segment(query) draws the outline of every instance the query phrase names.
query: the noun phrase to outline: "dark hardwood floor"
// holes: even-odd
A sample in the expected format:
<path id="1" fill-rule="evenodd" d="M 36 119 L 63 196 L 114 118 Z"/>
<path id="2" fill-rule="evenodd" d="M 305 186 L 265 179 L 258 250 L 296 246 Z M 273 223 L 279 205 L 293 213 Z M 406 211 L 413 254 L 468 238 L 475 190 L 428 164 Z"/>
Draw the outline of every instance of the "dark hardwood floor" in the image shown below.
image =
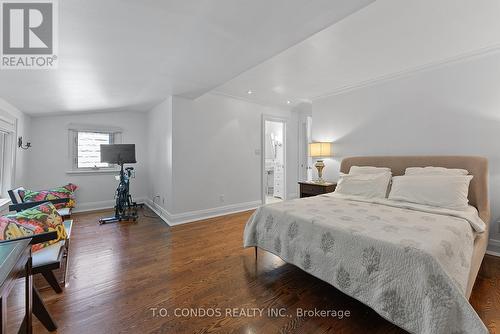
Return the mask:
<path id="1" fill-rule="evenodd" d="M 158 218 L 141 217 L 139 224 L 123 223 L 100 226 L 96 222 L 108 211 L 75 215 L 75 227 L 72 236 L 69 285 L 63 294 L 58 295 L 49 289 L 41 292 L 59 327 L 58 333 L 248 333 L 403 333 L 367 307 L 340 292 L 328 284 L 305 273 L 296 267 L 284 263 L 278 258 L 268 253 L 259 251 L 257 264 L 254 257 L 254 249 L 242 249 L 243 228 L 251 212 L 236 214 L 170 228 Z M 500 258 L 487 256 L 470 301 L 492 333 L 496 333 L 500 324 Z M 233 316 L 224 316 L 228 308 L 246 309 L 257 308 L 285 309 L 285 317 L 271 317 L 267 315 L 244 316 L 233 311 Z M 350 316 L 340 319 L 329 317 L 298 317 L 295 312 L 299 309 L 340 310 L 350 311 Z M 188 312 L 189 308 L 199 312 L 222 311 L 221 316 L 175 316 L 174 312 Z M 35 333 L 46 333 L 40 324 L 35 320 Z M 153 217 L 151 210 L 146 209 L 142 212 Z M 155 308 L 157 315 L 152 315 Z"/>

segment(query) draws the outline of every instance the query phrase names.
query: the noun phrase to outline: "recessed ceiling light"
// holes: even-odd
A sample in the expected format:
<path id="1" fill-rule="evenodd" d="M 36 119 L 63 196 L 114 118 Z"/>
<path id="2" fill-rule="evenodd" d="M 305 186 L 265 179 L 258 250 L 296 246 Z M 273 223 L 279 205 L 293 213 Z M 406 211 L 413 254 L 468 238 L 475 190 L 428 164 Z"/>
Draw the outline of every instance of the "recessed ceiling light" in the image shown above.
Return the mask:
<path id="1" fill-rule="evenodd" d="M 247 93 L 248 94 L 250 95 L 254 93 L 253 92 L 252 90 L 248 90 Z"/>
<path id="2" fill-rule="evenodd" d="M 286 101 L 287 104 L 291 104 L 291 101 L 289 100 Z"/>

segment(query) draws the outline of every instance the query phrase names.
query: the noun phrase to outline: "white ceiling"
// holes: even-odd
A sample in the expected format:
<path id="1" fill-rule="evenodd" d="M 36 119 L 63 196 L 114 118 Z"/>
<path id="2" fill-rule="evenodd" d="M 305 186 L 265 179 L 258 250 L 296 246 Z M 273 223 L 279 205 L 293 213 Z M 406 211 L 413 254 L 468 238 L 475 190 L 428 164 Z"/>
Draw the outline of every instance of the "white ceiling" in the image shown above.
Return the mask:
<path id="1" fill-rule="evenodd" d="M 216 89 L 218 93 L 242 98 L 269 105 L 285 105 L 288 99 L 294 104 L 304 100 L 309 101 L 383 79 L 442 63 L 452 59 L 459 60 L 470 55 L 500 48 L 500 0 L 415 0 L 411 1 L 391 0 L 377 0 L 354 14 L 231 80 Z M 246 94 L 248 90 L 254 91 L 251 95 Z"/>
<path id="2" fill-rule="evenodd" d="M 189 97 L 197 97 L 278 53 L 336 22 L 374 0 L 157 0 L 64 0 L 59 2 L 60 10 L 59 69 L 47 71 L 36 70 L 26 71 L 9 70 L 0 72 L 0 95 L 21 110 L 33 115 L 37 114 L 116 110 L 146 110 L 173 93 Z"/>

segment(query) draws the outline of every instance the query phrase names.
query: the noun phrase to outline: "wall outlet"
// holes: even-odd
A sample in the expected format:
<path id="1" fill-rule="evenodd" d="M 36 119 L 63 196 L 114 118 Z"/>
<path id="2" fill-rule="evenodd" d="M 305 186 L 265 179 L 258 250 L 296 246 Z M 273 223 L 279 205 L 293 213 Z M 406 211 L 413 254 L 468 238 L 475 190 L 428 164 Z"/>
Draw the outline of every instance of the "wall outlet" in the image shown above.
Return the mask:
<path id="1" fill-rule="evenodd" d="M 219 196 L 219 199 L 221 203 L 224 203 L 225 201 L 225 195 L 223 194 Z"/>

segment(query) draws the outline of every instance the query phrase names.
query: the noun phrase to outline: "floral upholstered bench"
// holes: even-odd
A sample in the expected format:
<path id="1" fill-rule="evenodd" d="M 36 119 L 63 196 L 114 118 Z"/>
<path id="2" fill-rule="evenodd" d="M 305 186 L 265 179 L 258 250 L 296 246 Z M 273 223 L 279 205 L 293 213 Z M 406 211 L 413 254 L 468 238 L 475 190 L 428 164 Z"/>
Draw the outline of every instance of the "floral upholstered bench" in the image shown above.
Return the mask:
<path id="1" fill-rule="evenodd" d="M 33 274 L 41 274 L 56 293 L 62 293 L 61 283 L 65 287 L 67 278 L 69 255 L 69 249 L 72 231 L 73 220 L 69 219 L 63 219 L 54 205 L 50 202 L 44 202 L 41 204 L 35 205 L 31 203 L 14 204 L 9 207 L 11 211 L 16 211 L 18 212 L 4 216 L 0 216 L 0 228 L 1 232 L 0 239 L 5 240 L 22 237 L 29 237 L 50 231 L 57 231 L 57 238 L 49 240 L 45 243 L 39 243 L 33 248 L 32 261 L 32 268 Z M 63 267 L 62 283 L 57 279 L 54 271 Z M 25 210 L 19 207 L 29 205 Z"/>
<path id="2" fill-rule="evenodd" d="M 39 205 L 46 202 L 50 202 L 55 205 L 60 215 L 64 218 L 70 218 L 73 209 L 75 205 L 75 201 L 74 192 L 79 188 L 75 185 L 70 183 L 64 186 L 46 190 L 35 191 L 26 189 L 24 187 L 20 187 L 8 191 L 12 204 L 12 211 L 19 211 Z"/>

